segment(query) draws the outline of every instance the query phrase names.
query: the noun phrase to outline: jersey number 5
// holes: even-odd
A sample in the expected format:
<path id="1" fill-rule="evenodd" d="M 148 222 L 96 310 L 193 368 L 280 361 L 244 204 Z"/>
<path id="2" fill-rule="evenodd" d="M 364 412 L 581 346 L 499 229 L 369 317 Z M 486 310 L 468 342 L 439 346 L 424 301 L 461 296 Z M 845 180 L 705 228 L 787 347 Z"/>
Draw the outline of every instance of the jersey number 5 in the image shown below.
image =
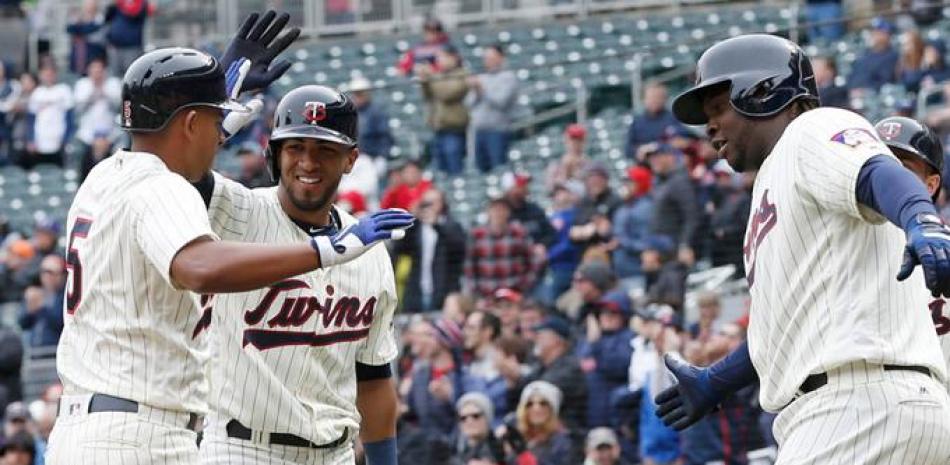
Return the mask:
<path id="1" fill-rule="evenodd" d="M 69 315 L 73 315 L 81 302 L 82 294 L 82 266 L 80 261 L 79 252 L 76 247 L 75 238 L 86 238 L 92 224 L 92 220 L 78 217 L 69 236 L 66 260 L 66 267 L 68 275 L 71 280 L 71 285 L 66 292 L 66 310 Z"/>

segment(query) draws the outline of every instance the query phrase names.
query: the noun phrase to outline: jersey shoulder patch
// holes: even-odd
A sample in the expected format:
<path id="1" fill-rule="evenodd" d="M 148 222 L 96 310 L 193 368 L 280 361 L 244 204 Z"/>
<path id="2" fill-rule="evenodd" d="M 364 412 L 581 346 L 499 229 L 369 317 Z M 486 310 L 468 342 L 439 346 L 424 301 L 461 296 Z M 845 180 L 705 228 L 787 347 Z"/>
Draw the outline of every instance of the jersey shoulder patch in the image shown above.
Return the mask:
<path id="1" fill-rule="evenodd" d="M 831 137 L 831 141 L 848 146 L 852 148 L 856 148 L 863 144 L 880 144 L 880 140 L 873 134 L 869 131 L 863 128 L 848 128 L 838 132 Z"/>

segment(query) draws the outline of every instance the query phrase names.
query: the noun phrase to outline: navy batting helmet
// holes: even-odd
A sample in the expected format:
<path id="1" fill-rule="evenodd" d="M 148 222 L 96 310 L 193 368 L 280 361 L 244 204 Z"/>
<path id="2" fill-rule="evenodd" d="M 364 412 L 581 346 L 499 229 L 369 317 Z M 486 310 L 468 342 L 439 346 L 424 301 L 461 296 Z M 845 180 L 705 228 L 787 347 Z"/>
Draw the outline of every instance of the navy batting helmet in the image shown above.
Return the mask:
<path id="1" fill-rule="evenodd" d="M 810 61 L 798 45 L 784 38 L 765 34 L 750 34 L 727 39 L 712 46 L 701 55 L 697 64 L 696 81 L 694 87 L 676 97 L 672 106 L 674 115 L 683 123 L 695 125 L 706 124 L 708 120 L 702 108 L 703 98 L 710 88 L 719 85 L 728 85 L 731 104 L 736 111 L 749 117 L 767 117 L 777 114 L 797 99 L 808 99 L 818 102 L 818 91 Z"/>
<path id="2" fill-rule="evenodd" d="M 874 126 L 876 130 L 886 145 L 893 149 L 900 149 L 920 158 L 941 175 L 944 163 L 944 156 L 942 144 L 938 136 L 927 126 L 911 118 L 896 116 L 883 119 Z"/>
<path id="3" fill-rule="evenodd" d="M 121 126 L 124 130 L 149 132 L 161 130 L 176 113 L 185 108 L 197 106 L 209 106 L 225 110 L 250 111 L 244 105 L 229 99 L 226 93 L 225 74 L 215 58 L 197 50 L 186 48 L 162 48 L 138 57 L 130 66 L 123 77 Z"/>
<path id="4" fill-rule="evenodd" d="M 276 183 L 280 176 L 279 165 L 279 151 L 275 146 L 277 142 L 287 139 L 298 138 L 323 140 L 350 146 L 356 146 L 358 133 L 358 119 L 355 105 L 348 96 L 329 87 L 317 85 L 307 85 L 296 88 L 285 95 L 278 104 L 274 114 L 273 130 L 265 153 L 272 178 Z"/>

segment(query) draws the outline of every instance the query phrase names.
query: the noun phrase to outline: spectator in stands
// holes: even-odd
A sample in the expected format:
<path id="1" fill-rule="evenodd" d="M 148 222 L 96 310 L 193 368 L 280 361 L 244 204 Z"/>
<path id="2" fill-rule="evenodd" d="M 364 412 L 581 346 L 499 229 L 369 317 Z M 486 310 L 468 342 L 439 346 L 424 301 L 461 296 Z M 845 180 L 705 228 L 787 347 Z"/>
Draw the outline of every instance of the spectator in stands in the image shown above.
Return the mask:
<path id="1" fill-rule="evenodd" d="M 0 302 L 12 302 L 21 300 L 25 288 L 35 279 L 35 275 L 30 273 L 30 263 L 36 255 L 36 250 L 30 241 L 22 239 L 17 239 L 8 242 L 0 264 L 0 294 Z"/>
<path id="2" fill-rule="evenodd" d="M 733 265 L 736 269 L 735 276 L 740 278 L 745 276 L 742 251 L 749 213 L 751 208 L 751 193 L 755 176 L 754 172 L 737 174 L 722 159 L 712 168 L 716 178 L 716 185 L 710 200 L 707 205 L 707 211 L 710 215 L 711 245 L 711 257 L 713 266 Z"/>
<path id="3" fill-rule="evenodd" d="M 534 328 L 541 324 L 547 317 L 547 310 L 545 306 L 538 301 L 530 300 L 526 300 L 521 307 L 518 317 L 518 336 L 527 343 L 533 345 L 536 340 L 536 332 Z"/>
<path id="4" fill-rule="evenodd" d="M 556 185 L 572 181 L 583 182 L 583 174 L 589 162 L 586 152 L 587 129 L 582 125 L 574 123 L 566 127 L 563 138 L 565 151 L 557 163 L 549 165 L 545 175 L 546 188 L 551 191 Z"/>
<path id="5" fill-rule="evenodd" d="M 363 77 L 358 77 L 351 81 L 348 88 L 358 112 L 359 124 L 358 145 L 360 149 L 360 153 L 374 159 L 384 160 L 390 157 L 394 140 L 389 125 L 389 116 L 384 107 L 372 99 L 372 85 L 369 80 Z"/>
<path id="6" fill-rule="evenodd" d="M 11 112 L 20 94 L 21 90 L 19 82 L 11 78 L 9 72 L 9 66 L 0 60 L 0 166 L 4 166 L 9 163 L 11 151 L 11 128 L 6 115 Z"/>
<path id="7" fill-rule="evenodd" d="M 923 63 L 924 74 L 921 80 L 921 88 L 922 90 L 942 83 L 950 79 L 950 68 L 947 67 L 945 60 L 947 49 L 945 42 L 939 38 L 934 40 L 927 41 L 924 48 Z"/>
<path id="8" fill-rule="evenodd" d="M 495 413 L 500 416 L 507 414 L 508 409 L 506 395 L 507 385 L 497 366 L 501 353 L 496 344 L 497 340 L 501 335 L 501 320 L 489 311 L 479 310 L 468 315 L 463 327 L 464 347 L 470 356 L 466 369 L 463 385 L 464 392 L 471 392 L 476 391 L 487 395 L 491 402 Z"/>
<path id="9" fill-rule="evenodd" d="M 35 219 L 33 233 L 31 240 L 36 253 L 30 265 L 33 269 L 29 270 L 33 277 L 39 277 L 40 263 L 46 255 L 54 254 L 57 250 L 59 237 L 62 232 L 60 220 L 41 212 L 35 213 Z"/>
<path id="10" fill-rule="evenodd" d="M 482 392 L 468 392 L 456 402 L 459 436 L 455 445 L 453 457 L 449 465 L 495 465 L 503 462 L 504 457 L 497 457 L 496 454 L 501 444 L 495 445 L 492 430 L 495 417 L 491 402 Z"/>
<path id="11" fill-rule="evenodd" d="M 34 150 L 17 163 L 28 170 L 39 163 L 50 163 L 63 166 L 63 150 L 67 139 L 70 122 L 70 112 L 74 105 L 73 92 L 67 84 L 59 82 L 56 67 L 52 61 L 47 61 L 40 70 L 40 84 L 32 93 L 29 103 L 29 112 L 35 115 L 35 120 L 33 126 L 31 145 Z"/>
<path id="12" fill-rule="evenodd" d="M 531 381 L 542 380 L 557 386 L 563 394 L 564 401 L 561 416 L 566 426 L 573 432 L 580 432 L 586 425 L 587 404 L 588 396 L 584 375 L 578 359 L 572 351 L 571 325 L 561 317 L 549 317 L 541 324 L 534 328 L 537 333 L 533 353 L 538 359 L 527 374 L 503 372 L 512 388 L 508 392 L 509 405 L 515 404 L 516 397 Z"/>
<path id="13" fill-rule="evenodd" d="M 527 231 L 535 245 L 537 254 L 544 256 L 546 247 L 552 245 L 554 238 L 554 231 L 544 210 L 536 203 L 529 199 L 529 188 L 532 178 L 531 174 L 526 172 L 506 172 L 501 178 L 501 185 L 505 198 L 511 210 L 511 219 L 519 222 Z"/>
<path id="14" fill-rule="evenodd" d="M 114 136 L 112 129 L 105 131 L 99 131 L 94 134 L 91 146 L 88 151 L 83 153 L 80 160 L 80 184 L 84 181 L 93 167 L 103 160 L 112 155 Z"/>
<path id="15" fill-rule="evenodd" d="M 464 167 L 464 158 L 466 150 L 466 131 L 469 121 L 469 113 L 463 102 L 468 91 L 468 72 L 462 65 L 462 60 L 457 48 L 447 44 L 437 54 L 438 71 L 430 65 L 420 65 L 415 73 L 419 76 L 423 96 L 428 108 L 428 124 L 435 133 L 431 149 L 437 167 L 451 176 L 460 175 Z"/>
<path id="16" fill-rule="evenodd" d="M 910 92 L 916 93 L 920 87 L 920 83 L 924 73 L 923 64 L 923 59 L 925 44 L 923 39 L 918 31 L 914 30 L 910 30 L 903 33 L 903 37 L 901 41 L 901 51 L 898 62 L 897 72 L 898 82 L 901 84 Z"/>
<path id="17" fill-rule="evenodd" d="M 552 213 L 550 219 L 550 223 L 554 231 L 554 241 L 548 249 L 546 258 L 547 268 L 546 289 L 542 297 L 546 304 L 553 305 L 560 296 L 570 288 L 573 275 L 580 260 L 580 249 L 570 238 L 569 233 L 571 227 L 574 223 L 577 211 L 576 206 L 579 200 L 583 195 L 583 185 L 577 181 L 570 181 L 557 184 L 554 188 L 553 193 Z"/>
<path id="18" fill-rule="evenodd" d="M 645 297 L 647 303 L 665 304 L 670 306 L 682 316 L 686 287 L 686 281 L 689 267 L 673 256 L 674 247 L 668 236 L 659 235 L 648 238 L 646 247 L 641 255 L 642 268 L 645 276 L 646 293 Z"/>
<path id="19" fill-rule="evenodd" d="M 20 93 L 13 99 L 8 110 L 6 119 L 10 129 L 10 157 L 12 161 L 16 162 L 27 157 L 31 150 L 36 148 L 30 146 L 33 135 L 33 126 L 35 115 L 30 111 L 29 106 L 30 99 L 37 86 L 37 81 L 34 75 L 24 71 L 18 78 Z"/>
<path id="20" fill-rule="evenodd" d="M 597 260 L 587 260 L 574 273 L 572 281 L 572 293 L 566 294 L 559 301 L 558 306 L 565 314 L 570 316 L 579 324 L 583 324 L 589 314 L 596 314 L 599 310 L 599 303 L 607 291 L 613 288 L 616 283 L 616 277 L 611 268 L 605 261 Z M 577 298 L 577 302 L 565 302 L 570 294 Z"/>
<path id="21" fill-rule="evenodd" d="M 155 6 L 147 0 L 114 0 L 113 4 L 107 7 L 104 20 L 107 25 L 106 38 L 108 42 L 113 75 L 122 76 L 131 63 L 143 53 L 145 23 L 148 15 L 152 14 Z"/>
<path id="22" fill-rule="evenodd" d="M 324 3 L 325 7 L 325 23 L 329 25 L 336 24 L 342 24 L 351 23 L 355 21 L 354 7 L 350 0 L 329 0 Z"/>
<path id="23" fill-rule="evenodd" d="M 621 280 L 642 281 L 642 272 L 640 262 L 640 255 L 644 248 L 644 244 L 649 234 L 648 226 L 653 216 L 654 202 L 651 194 L 652 182 L 652 173 L 646 168 L 642 166 L 635 166 L 627 169 L 626 200 L 616 211 L 613 218 L 613 237 L 617 242 L 617 246 L 613 253 L 614 270 Z"/>
<path id="24" fill-rule="evenodd" d="M 26 443 L 28 437 L 36 453 L 33 461 L 27 463 L 33 465 L 42 465 L 44 462 L 44 457 L 46 446 L 46 442 L 35 433 L 35 425 L 26 406 L 21 402 L 17 401 L 6 406 L 4 418 L 4 437 L 9 438 L 22 437 L 22 442 Z"/>
<path id="25" fill-rule="evenodd" d="M 579 204 L 573 225 L 569 233 L 571 239 L 581 248 L 583 258 L 589 253 L 593 253 L 605 260 L 609 260 L 609 252 L 615 246 L 611 242 L 613 230 L 612 219 L 617 208 L 621 205 L 622 201 L 610 187 L 609 183 L 610 177 L 609 173 L 604 165 L 597 163 L 592 163 L 587 166 L 584 178 L 586 194 Z"/>
<path id="26" fill-rule="evenodd" d="M 24 61 L 27 49 L 27 41 L 29 37 L 28 25 L 25 13 L 21 6 L 22 0 L 0 0 L 0 44 L 4 45 L 0 50 L 0 62 L 11 64 L 11 70 L 25 70 Z"/>
<path id="27" fill-rule="evenodd" d="M 42 465 L 43 455 L 37 453 L 34 440 L 30 434 L 26 432 L 20 432 L 10 437 L 4 439 L 0 448 L 0 465 Z"/>
<path id="28" fill-rule="evenodd" d="M 16 329 L 5 326 L 0 326 L 0 407 L 5 408 L 12 403 L 22 400 L 22 393 L 21 370 L 25 351 L 23 345 L 21 336 Z"/>
<path id="29" fill-rule="evenodd" d="M 842 108 L 850 108 L 848 91 L 845 87 L 841 86 L 836 83 L 837 75 L 837 66 L 833 57 L 818 57 L 812 60 L 812 64 L 822 106 Z"/>
<path id="30" fill-rule="evenodd" d="M 238 159 L 238 173 L 231 174 L 239 182 L 246 187 L 251 188 L 264 187 L 273 185 L 267 170 L 266 160 L 262 153 L 261 147 L 254 142 L 250 141 L 241 144 L 234 156 Z"/>
<path id="31" fill-rule="evenodd" d="M 432 188 L 432 183 L 429 179 L 424 179 L 421 167 L 419 161 L 415 159 L 407 159 L 400 168 L 396 168 L 396 177 L 383 194 L 380 204 L 380 208 L 400 208 L 411 211 L 414 210 L 416 205 L 422 197 L 425 192 Z"/>
<path id="32" fill-rule="evenodd" d="M 466 251 L 465 232 L 461 225 L 452 217 L 442 192 L 433 188 L 425 192 L 413 211 L 418 221 L 409 231 L 406 238 L 394 244 L 394 254 L 408 256 L 411 260 L 411 267 L 402 300 L 403 312 L 427 312 L 442 308 L 447 295 L 460 289 L 460 284 Z"/>
<path id="33" fill-rule="evenodd" d="M 586 456 L 584 465 L 628 465 L 621 457 L 621 450 L 619 442 L 615 433 L 610 428 L 602 427 L 592 429 L 588 434 L 586 442 Z"/>
<path id="34" fill-rule="evenodd" d="M 710 340 L 717 330 L 718 319 L 721 313 L 721 304 L 719 296 L 716 291 L 702 291 L 696 297 L 696 304 L 699 310 L 699 319 L 689 325 L 688 332 L 690 336 L 690 340 L 704 344 Z"/>
<path id="35" fill-rule="evenodd" d="M 639 391 L 641 395 L 639 430 L 639 454 L 645 465 L 675 465 L 680 455 L 679 437 L 676 431 L 664 425 L 655 412 L 654 396 L 669 385 L 666 369 L 660 358 L 661 354 L 679 350 L 680 339 L 677 335 L 678 319 L 669 306 L 661 305 L 648 308 L 641 326 L 641 332 L 649 344 L 639 343 L 634 350 L 644 351 L 637 357 L 631 359 L 631 370 L 634 363 L 642 363 L 637 373 L 636 388 L 632 391 Z"/>
<path id="36" fill-rule="evenodd" d="M 657 82 L 647 83 L 644 93 L 644 112 L 635 116 L 628 130 L 625 153 L 629 159 L 635 159 L 640 147 L 645 144 L 663 141 L 678 147 L 685 146 L 688 142 L 689 131 L 676 119 L 667 107 L 668 91 L 664 84 Z"/>
<path id="37" fill-rule="evenodd" d="M 35 433 L 44 443 L 48 443 L 50 435 L 56 419 L 58 406 L 54 404 L 52 405 L 41 399 L 36 399 L 28 405 L 29 412 L 35 426 Z"/>
<path id="38" fill-rule="evenodd" d="M 40 274 L 40 286 L 30 286 L 24 292 L 23 306 L 18 317 L 18 323 L 22 329 L 28 333 L 28 340 L 31 347 L 55 347 L 58 343 L 63 327 L 63 305 L 65 285 L 65 263 L 62 257 L 54 254 L 44 256 L 41 263 Z"/>
<path id="39" fill-rule="evenodd" d="M 110 139 L 115 127 L 115 117 L 119 112 L 122 89 L 121 80 L 108 74 L 104 57 L 91 59 L 87 68 L 87 76 L 78 80 L 75 85 L 74 90 L 75 110 L 79 117 L 79 127 L 76 134 L 77 138 L 83 145 L 83 158 L 92 158 L 92 148 L 97 134 L 106 134 Z"/>
<path id="40" fill-rule="evenodd" d="M 678 255 L 681 262 L 691 266 L 695 259 L 691 245 L 700 219 L 701 210 L 697 202 L 696 193 L 690 177 L 682 163 L 682 153 L 668 144 L 657 144 L 644 150 L 655 177 L 653 190 L 654 212 L 649 228 L 652 235 L 664 235 L 670 238 L 678 249 Z"/>
<path id="41" fill-rule="evenodd" d="M 523 294 L 531 290 L 535 284 L 537 269 L 536 259 L 533 251 L 534 245 L 525 228 L 518 223 L 510 220 L 511 214 L 509 204 L 502 198 L 490 199 L 487 209 L 487 222 L 483 225 L 472 228 L 468 236 L 468 243 L 464 269 L 464 288 L 468 291 L 484 297 L 491 297 L 497 289 L 508 288 Z"/>
<path id="42" fill-rule="evenodd" d="M 542 380 L 529 383 L 522 391 L 516 414 L 518 430 L 527 442 L 528 449 L 536 459 L 537 465 L 568 465 L 576 463 L 574 447 L 569 432 L 564 428 L 568 424 L 566 417 L 563 423 L 559 415 L 562 408 L 567 409 L 570 401 L 555 384 Z"/>
<path id="43" fill-rule="evenodd" d="M 501 45 L 495 44 L 484 48 L 482 57 L 485 70 L 484 73 L 469 77 L 467 81 L 470 89 L 466 102 L 471 111 L 471 125 L 475 135 L 475 162 L 480 171 L 484 173 L 507 163 L 512 117 L 515 107 L 519 81 L 516 75 L 505 66 L 505 55 Z"/>
<path id="44" fill-rule="evenodd" d="M 848 81 L 848 85 L 852 92 L 858 95 L 868 90 L 876 92 L 885 84 L 895 82 L 897 65 L 899 58 L 898 53 L 891 47 L 891 36 L 895 29 L 893 25 L 882 17 L 876 17 L 871 21 L 870 48 L 852 64 L 852 73 Z"/>
<path id="45" fill-rule="evenodd" d="M 809 37 L 812 41 L 822 39 L 828 41 L 835 40 L 843 36 L 845 32 L 844 23 L 842 22 L 843 10 L 841 0 L 808 0 L 806 3 L 806 17 L 809 25 L 808 32 Z"/>
<path id="46" fill-rule="evenodd" d="M 494 293 L 487 309 L 500 320 L 500 335 L 510 337 L 519 336 L 520 324 L 521 305 L 525 300 L 521 293 L 508 288 L 499 288 Z"/>
<path id="47" fill-rule="evenodd" d="M 460 352 L 462 341 L 462 330 L 454 321 L 443 319 L 428 321 L 416 326 L 411 349 L 416 359 L 412 369 L 411 379 L 406 396 L 409 416 L 414 418 L 421 432 L 431 440 L 446 440 L 455 427 L 454 414 L 455 399 L 461 394 L 462 372 Z"/>
<path id="48" fill-rule="evenodd" d="M 105 36 L 102 26 L 105 18 L 99 13 L 98 0 L 84 0 L 78 13 L 66 27 L 66 31 L 71 38 L 69 64 L 69 71 L 74 74 L 83 75 L 87 72 L 89 64 L 93 59 L 106 59 Z"/>
<path id="49" fill-rule="evenodd" d="M 614 391 L 628 385 L 628 372 L 632 350 L 630 343 L 634 336 L 628 327 L 632 313 L 630 300 L 625 291 L 617 289 L 607 293 L 601 301 L 599 311 L 595 314 L 589 314 L 586 319 L 586 337 L 579 351 L 581 357 L 581 368 L 585 372 L 588 390 L 587 427 L 610 426 L 611 395 Z"/>
<path id="50" fill-rule="evenodd" d="M 438 71 L 439 64 L 437 63 L 436 56 L 444 46 L 449 44 L 449 37 L 445 32 L 442 24 L 438 19 L 430 18 L 425 21 L 423 28 L 423 41 L 415 45 L 400 58 L 397 67 L 403 75 L 411 75 L 417 70 L 419 65 L 427 65 L 432 66 L 434 70 Z"/>

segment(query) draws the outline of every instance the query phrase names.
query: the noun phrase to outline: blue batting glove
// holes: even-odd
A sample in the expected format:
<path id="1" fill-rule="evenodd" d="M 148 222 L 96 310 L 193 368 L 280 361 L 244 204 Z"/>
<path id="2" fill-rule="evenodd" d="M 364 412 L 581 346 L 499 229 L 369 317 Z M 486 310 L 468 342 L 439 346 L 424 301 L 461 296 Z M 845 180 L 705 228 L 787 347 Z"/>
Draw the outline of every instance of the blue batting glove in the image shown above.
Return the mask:
<path id="1" fill-rule="evenodd" d="M 903 281 L 911 275 L 916 265 L 920 264 L 923 271 L 926 285 L 934 297 L 950 297 L 950 228 L 938 216 L 931 214 L 920 214 L 915 218 L 911 219 L 907 228 L 907 244 L 905 248 L 902 266 L 897 276 L 898 281 Z"/>
<path id="2" fill-rule="evenodd" d="M 656 412 L 665 425 L 680 432 L 714 410 L 721 402 L 724 396 L 715 389 L 710 382 L 709 369 L 695 367 L 667 354 L 663 357 L 667 367 L 677 380 L 678 384 L 666 389 L 653 398 L 657 406 Z"/>
<path id="3" fill-rule="evenodd" d="M 405 230 L 412 226 L 415 219 L 411 214 L 401 209 L 386 209 L 360 219 L 357 224 L 347 226 L 331 237 L 323 236 L 318 236 L 311 239 L 311 245 L 320 256 L 321 269 L 348 262 L 360 256 L 380 241 L 391 239 L 401 239 L 405 234 Z"/>

